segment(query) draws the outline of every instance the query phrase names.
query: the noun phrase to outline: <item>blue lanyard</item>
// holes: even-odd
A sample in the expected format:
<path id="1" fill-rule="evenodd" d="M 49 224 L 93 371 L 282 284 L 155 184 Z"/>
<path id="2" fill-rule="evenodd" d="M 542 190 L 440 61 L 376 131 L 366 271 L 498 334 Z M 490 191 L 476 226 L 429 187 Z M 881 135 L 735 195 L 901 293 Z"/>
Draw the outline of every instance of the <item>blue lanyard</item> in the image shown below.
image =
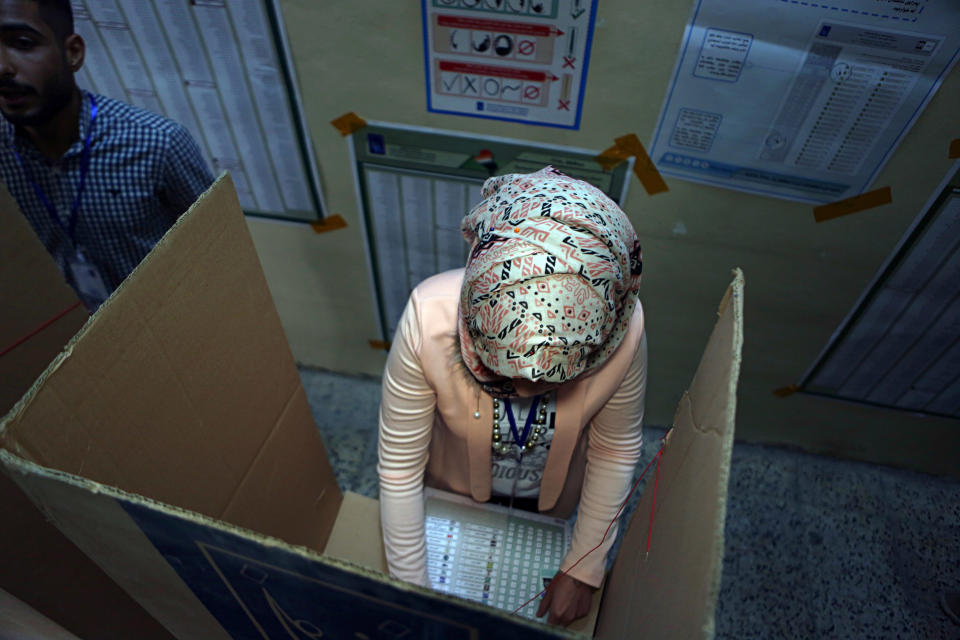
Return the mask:
<path id="1" fill-rule="evenodd" d="M 519 447 L 521 451 L 521 458 L 523 447 L 527 441 L 540 400 L 542 396 L 538 395 L 533 398 L 531 406 L 526 418 L 522 438 L 518 433 L 516 421 L 513 412 L 511 404 L 509 399 L 504 399 L 505 406 L 509 423 L 515 442 Z"/>
<path id="2" fill-rule="evenodd" d="M 98 110 L 96 102 L 93 95 L 89 95 L 90 103 L 90 121 L 83 148 L 81 160 L 81 170 L 80 179 L 76 195 L 71 210 L 67 226 L 63 223 L 58 214 L 56 208 L 30 174 L 17 148 L 13 144 L 13 151 L 35 193 L 44 205 L 52 221 L 64 231 L 68 236 L 75 249 L 76 241 L 75 236 L 79 207 L 90 165 L 92 134 Z"/>

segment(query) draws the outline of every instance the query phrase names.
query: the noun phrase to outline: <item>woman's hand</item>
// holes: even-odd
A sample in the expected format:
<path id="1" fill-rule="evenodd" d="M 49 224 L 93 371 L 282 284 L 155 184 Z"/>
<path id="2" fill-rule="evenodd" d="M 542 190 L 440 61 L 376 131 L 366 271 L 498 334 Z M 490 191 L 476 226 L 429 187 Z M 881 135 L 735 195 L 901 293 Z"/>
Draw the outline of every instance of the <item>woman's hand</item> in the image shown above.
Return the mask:
<path id="1" fill-rule="evenodd" d="M 587 585 L 568 575 L 558 572 L 552 580 L 540 603 L 536 616 L 540 617 L 549 610 L 548 623 L 566 627 L 574 621 L 586 615 L 590 610 L 594 588 Z"/>

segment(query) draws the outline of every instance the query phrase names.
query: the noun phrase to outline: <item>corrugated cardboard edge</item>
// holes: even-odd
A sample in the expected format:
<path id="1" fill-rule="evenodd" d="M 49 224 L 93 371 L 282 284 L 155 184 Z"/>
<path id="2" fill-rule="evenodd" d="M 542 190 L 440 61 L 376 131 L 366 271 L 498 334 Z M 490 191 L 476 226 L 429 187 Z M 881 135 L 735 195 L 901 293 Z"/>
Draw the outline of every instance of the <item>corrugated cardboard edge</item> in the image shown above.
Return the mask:
<path id="1" fill-rule="evenodd" d="M 45 380 L 58 370 L 71 355 L 76 344 L 89 329 L 102 309 L 111 304 L 117 293 L 125 287 L 126 279 L 119 286 L 95 313 L 90 316 L 82 326 L 40 375 L 31 387 L 0 421 L 0 445 L 4 445 L 3 437 L 8 425 L 24 412 L 32 402 Z M 171 228 L 175 228 L 181 224 L 188 213 L 198 206 L 208 196 L 213 186 L 203 193 L 193 205 L 182 215 L 178 219 Z M 231 190 L 233 188 L 232 179 L 227 172 L 222 172 L 214 183 L 216 185 L 223 181 L 229 181 Z M 165 234 L 150 253 L 166 243 L 170 234 Z M 146 256 L 130 274 L 136 273 L 147 260 Z"/>
<path id="2" fill-rule="evenodd" d="M 741 370 L 743 340 L 744 286 L 744 276 L 741 269 L 735 268 L 733 272 L 733 280 L 718 308 L 718 317 L 722 316 L 730 304 L 734 305 L 733 361 L 731 365 L 731 374 L 727 391 L 732 400 L 728 405 L 725 420 L 728 425 L 735 425 L 736 403 L 736 394 Z M 709 589 L 709 598 L 706 618 L 703 630 L 704 638 L 713 638 L 715 634 L 716 607 L 721 588 L 724 556 L 724 535 L 730 468 L 729 464 L 721 465 L 719 478 L 718 507 L 714 524 L 716 535 L 714 541 L 714 559 L 713 574 Z M 731 459 L 735 435 L 731 433 L 722 440 L 722 454 L 727 460 Z"/>
<path id="3" fill-rule="evenodd" d="M 84 541 L 71 534 L 70 527 L 58 521 L 31 484 L 30 478 L 71 486 L 91 493 L 161 511 L 173 516 L 235 535 L 264 546 L 295 554 L 309 561 L 319 562 L 384 582 L 400 590 L 414 591 L 495 617 L 499 617 L 544 633 L 544 625 L 486 606 L 402 581 L 354 562 L 321 554 L 310 548 L 287 543 L 277 538 L 269 536 L 171 505 L 150 499 L 68 473 L 45 467 L 21 458 L 8 450 L 0 449 L 0 464 L 9 476 L 14 479 L 53 523 L 86 553 Z M 158 615 L 154 606 L 137 598 L 125 574 L 120 575 L 98 562 L 107 574 L 138 600 L 145 609 L 162 621 L 171 617 Z M 555 627 L 547 627 L 555 637 L 583 640 L 586 635 Z M 188 597 L 196 599 L 195 595 L 184 585 Z M 200 637 L 213 639 L 226 636 L 205 635 Z M 197 606 L 205 611 L 204 606 L 197 601 Z M 220 629 L 219 623 L 215 623 L 215 628 Z"/>

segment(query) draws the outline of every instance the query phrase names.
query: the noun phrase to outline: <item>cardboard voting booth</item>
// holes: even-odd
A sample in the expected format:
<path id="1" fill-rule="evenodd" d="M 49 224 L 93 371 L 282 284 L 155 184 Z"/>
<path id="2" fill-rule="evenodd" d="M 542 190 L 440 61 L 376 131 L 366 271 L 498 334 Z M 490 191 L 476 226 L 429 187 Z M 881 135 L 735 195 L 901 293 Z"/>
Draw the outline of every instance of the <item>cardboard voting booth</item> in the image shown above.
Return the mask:
<path id="1" fill-rule="evenodd" d="M 11 623 L 21 617 L 34 618 L 26 611 L 31 608 L 82 638 L 169 640 L 173 637 L 51 523 L 10 478 L 0 474 L 0 503 L 3 515 L 0 523 L 0 589 L 16 600 L 17 606 L 0 606 Z M 88 314 L 36 236 L 6 188 L 0 183 L 0 417 L 8 412 L 87 320 Z M 103 611 L 111 611 L 110 629 L 103 629 Z"/>
<path id="2" fill-rule="evenodd" d="M 585 637 L 592 629 L 562 630 L 398 581 L 385 575 L 376 501 L 340 491 L 311 413 L 229 176 L 223 176 L 178 222 L 119 289 L 65 346 L 0 423 L 0 465 L 50 521 L 175 638 L 525 638 Z M 669 638 L 710 636 L 720 576 L 724 514 L 742 336 L 742 278 L 738 272 L 720 307 L 720 316 L 690 390 L 681 402 L 672 434 L 663 452 L 650 552 L 644 553 L 653 491 L 647 491 L 633 517 L 602 597 L 595 604 L 597 638 Z M 102 627 L 110 630 L 110 611 L 102 611 Z"/>

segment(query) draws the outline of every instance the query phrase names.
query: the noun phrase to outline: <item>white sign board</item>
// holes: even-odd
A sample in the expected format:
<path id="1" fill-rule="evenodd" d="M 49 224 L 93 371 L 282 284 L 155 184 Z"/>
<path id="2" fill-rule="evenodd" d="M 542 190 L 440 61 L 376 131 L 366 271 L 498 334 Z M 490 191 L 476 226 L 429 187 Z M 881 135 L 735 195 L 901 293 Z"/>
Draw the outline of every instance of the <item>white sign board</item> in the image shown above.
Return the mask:
<path id="1" fill-rule="evenodd" d="M 428 111 L 506 120 L 575 129 L 579 128 L 597 0 L 422 0 L 424 51 Z"/>
<path id="2" fill-rule="evenodd" d="M 931 0 L 831 0 L 820 2 L 785 0 L 696 0 L 654 135 L 651 156 L 662 174 L 749 192 L 817 203 L 830 202 L 857 195 L 867 189 L 930 99 L 960 54 L 960 3 Z"/>

